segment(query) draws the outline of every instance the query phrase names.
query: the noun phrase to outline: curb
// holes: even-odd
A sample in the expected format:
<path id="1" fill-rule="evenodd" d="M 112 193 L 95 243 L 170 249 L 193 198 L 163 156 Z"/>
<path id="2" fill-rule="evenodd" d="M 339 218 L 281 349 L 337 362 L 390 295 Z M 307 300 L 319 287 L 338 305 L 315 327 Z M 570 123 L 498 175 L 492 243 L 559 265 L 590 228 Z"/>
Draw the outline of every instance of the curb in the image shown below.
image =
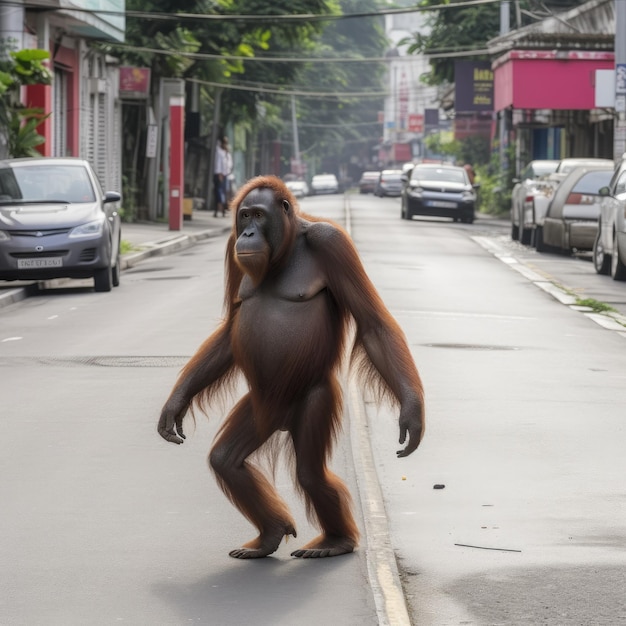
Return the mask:
<path id="1" fill-rule="evenodd" d="M 168 237 L 152 242 L 144 243 L 137 247 L 145 248 L 136 252 L 131 252 L 123 256 L 121 260 L 121 270 L 123 271 L 133 267 L 149 257 L 169 255 L 192 246 L 204 240 L 228 233 L 232 230 L 231 226 L 227 226 L 217 229 L 209 229 L 190 234 Z"/>
<path id="2" fill-rule="evenodd" d="M 559 302 L 573 310 L 581 313 L 589 319 L 605 329 L 614 331 L 622 337 L 626 338 L 626 316 L 616 312 L 596 313 L 589 307 L 577 305 L 577 298 L 562 287 L 551 281 L 549 276 L 543 276 L 527 266 L 521 261 L 513 256 L 509 251 L 502 248 L 488 237 L 475 236 L 470 238 L 487 251 L 514 270 L 521 274 L 536 286 L 550 295 Z"/>
<path id="3" fill-rule="evenodd" d="M 141 250 L 123 255 L 120 262 L 120 270 L 124 271 L 137 265 L 148 258 L 155 256 L 165 256 L 193 246 L 202 241 L 230 232 L 233 227 L 225 226 L 220 228 L 215 228 L 182 235 L 167 236 L 154 242 L 149 242 L 138 245 Z M 39 293 L 39 284 L 52 284 L 56 286 L 64 284 L 64 282 L 72 279 L 53 279 L 53 281 L 42 281 L 0 292 L 0 309 L 36 295 Z"/>

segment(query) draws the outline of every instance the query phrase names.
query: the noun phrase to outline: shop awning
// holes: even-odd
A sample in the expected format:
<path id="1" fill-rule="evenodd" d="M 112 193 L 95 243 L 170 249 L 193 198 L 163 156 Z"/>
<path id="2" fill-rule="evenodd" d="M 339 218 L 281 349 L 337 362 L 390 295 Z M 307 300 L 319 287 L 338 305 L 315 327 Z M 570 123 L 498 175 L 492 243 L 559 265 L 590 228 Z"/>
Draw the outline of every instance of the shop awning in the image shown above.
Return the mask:
<path id="1" fill-rule="evenodd" d="M 513 50 L 499 58 L 493 63 L 494 75 L 494 109 L 498 111 L 511 107 L 518 109 L 589 110 L 595 108 L 595 71 L 603 69 L 614 69 L 614 53 L 605 51 L 529 50 Z"/>

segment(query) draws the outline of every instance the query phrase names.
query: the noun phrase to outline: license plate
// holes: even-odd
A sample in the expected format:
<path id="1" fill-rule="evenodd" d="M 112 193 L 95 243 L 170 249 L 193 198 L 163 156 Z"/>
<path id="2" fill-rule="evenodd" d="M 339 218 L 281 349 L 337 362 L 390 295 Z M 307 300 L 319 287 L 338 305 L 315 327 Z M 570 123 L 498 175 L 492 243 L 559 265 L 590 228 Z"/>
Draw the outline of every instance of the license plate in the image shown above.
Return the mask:
<path id="1" fill-rule="evenodd" d="M 440 208 L 457 208 L 457 204 L 453 202 L 439 201 L 430 201 L 428 202 L 429 206 Z"/>
<path id="2" fill-rule="evenodd" d="M 40 258 L 18 259 L 17 264 L 18 269 L 35 269 L 46 268 L 63 267 L 63 261 L 61 257 L 42 257 Z"/>

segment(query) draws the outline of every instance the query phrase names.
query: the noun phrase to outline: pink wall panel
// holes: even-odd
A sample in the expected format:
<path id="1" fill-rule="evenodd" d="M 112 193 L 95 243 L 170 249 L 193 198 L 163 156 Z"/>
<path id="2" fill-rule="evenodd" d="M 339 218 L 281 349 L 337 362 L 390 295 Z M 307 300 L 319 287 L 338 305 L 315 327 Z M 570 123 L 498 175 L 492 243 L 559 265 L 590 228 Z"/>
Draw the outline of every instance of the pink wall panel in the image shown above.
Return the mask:
<path id="1" fill-rule="evenodd" d="M 511 106 L 517 109 L 551 109 L 562 110 L 591 109 L 595 108 L 595 69 L 614 69 L 613 54 L 600 52 L 523 52 L 519 51 L 510 53 L 494 63 L 495 72 L 494 99 L 496 111 Z"/>

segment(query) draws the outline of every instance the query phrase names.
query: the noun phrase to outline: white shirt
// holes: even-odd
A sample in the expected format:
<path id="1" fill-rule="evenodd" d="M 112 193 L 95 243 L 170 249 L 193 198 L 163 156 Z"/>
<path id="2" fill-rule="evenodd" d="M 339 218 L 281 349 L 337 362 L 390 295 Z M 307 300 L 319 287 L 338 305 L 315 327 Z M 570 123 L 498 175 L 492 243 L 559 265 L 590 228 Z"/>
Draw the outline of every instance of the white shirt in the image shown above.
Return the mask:
<path id="1" fill-rule="evenodd" d="M 218 145 L 216 148 L 214 173 L 221 174 L 225 177 L 229 175 L 232 169 L 232 157 L 230 153 Z"/>

